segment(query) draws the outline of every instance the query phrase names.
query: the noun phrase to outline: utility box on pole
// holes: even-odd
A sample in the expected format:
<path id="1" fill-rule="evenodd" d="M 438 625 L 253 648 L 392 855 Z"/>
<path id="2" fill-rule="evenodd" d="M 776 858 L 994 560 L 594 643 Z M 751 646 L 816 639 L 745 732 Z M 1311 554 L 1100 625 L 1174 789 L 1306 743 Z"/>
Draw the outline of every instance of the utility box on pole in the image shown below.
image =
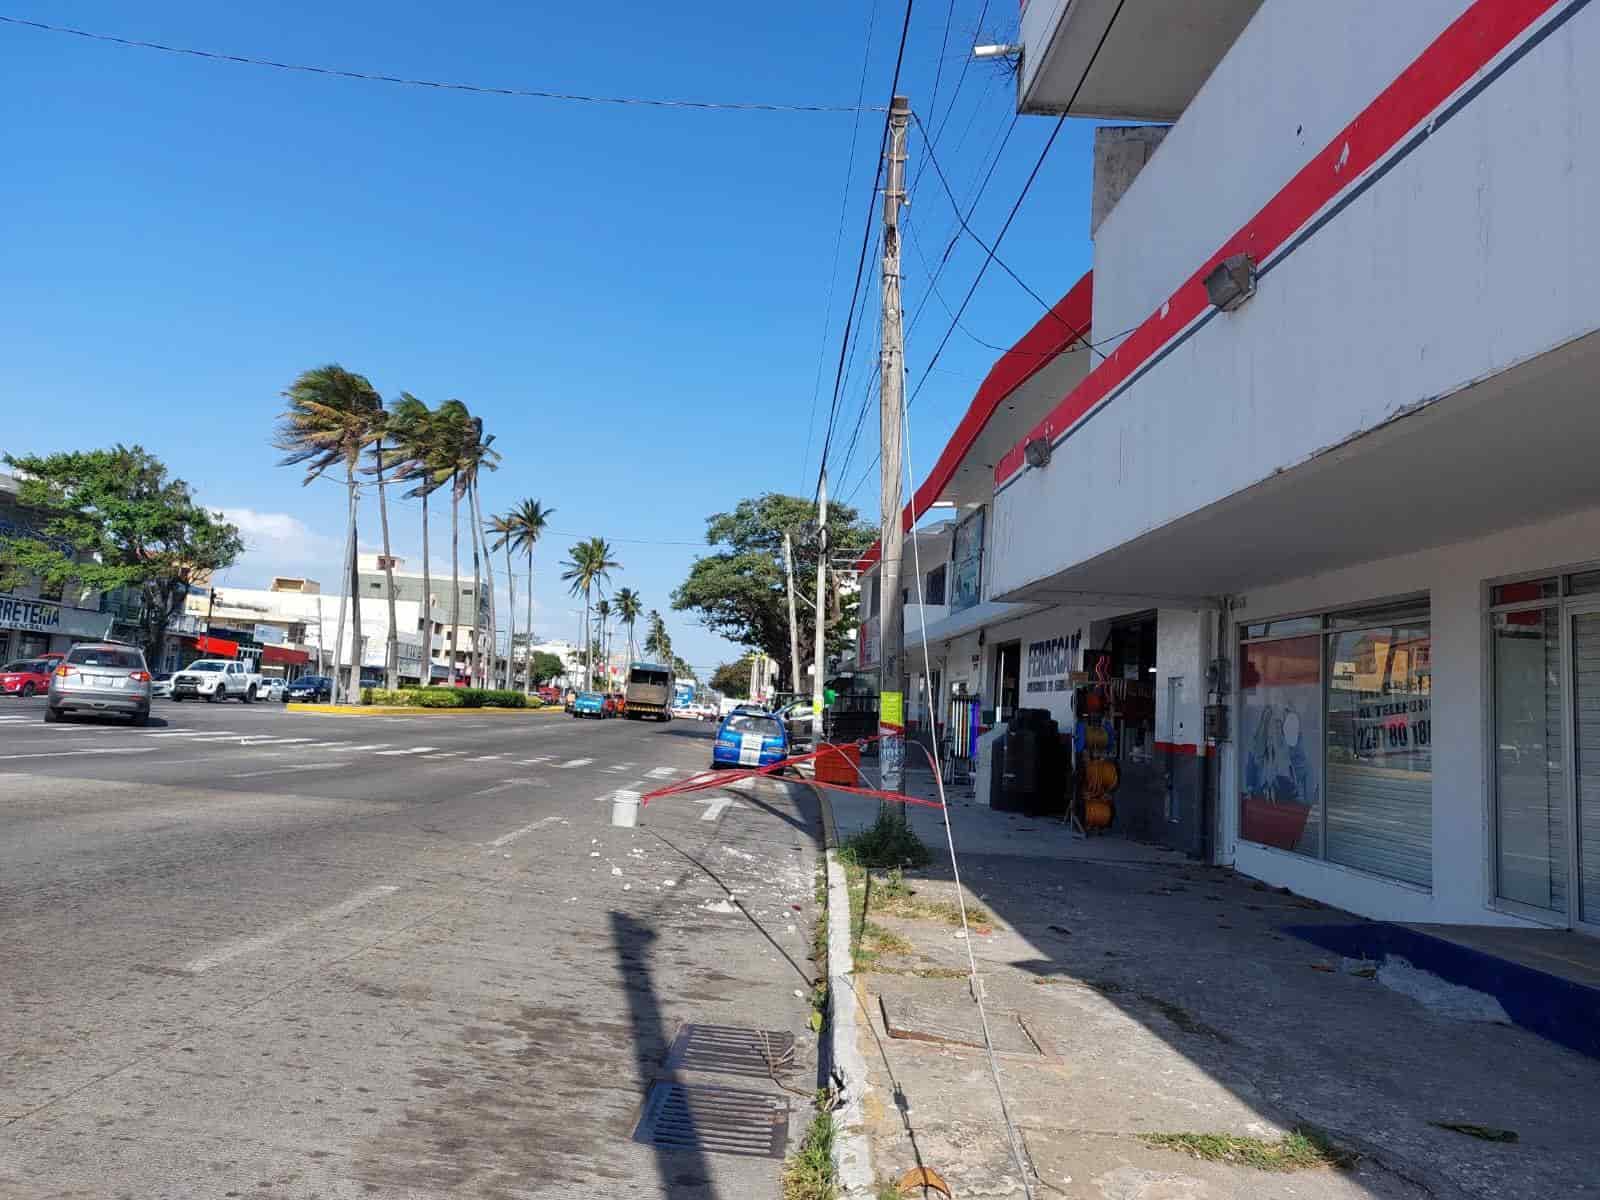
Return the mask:
<path id="1" fill-rule="evenodd" d="M 902 517 L 902 425 L 904 409 L 904 359 L 898 211 L 905 202 L 905 164 L 910 105 L 905 95 L 892 98 L 888 122 L 883 220 L 882 299 L 882 340 L 880 365 L 881 497 L 881 556 L 879 568 L 880 615 L 879 752 L 881 787 L 887 791 L 902 791 L 905 710 L 903 684 L 903 609 L 900 580 L 903 539 Z"/>

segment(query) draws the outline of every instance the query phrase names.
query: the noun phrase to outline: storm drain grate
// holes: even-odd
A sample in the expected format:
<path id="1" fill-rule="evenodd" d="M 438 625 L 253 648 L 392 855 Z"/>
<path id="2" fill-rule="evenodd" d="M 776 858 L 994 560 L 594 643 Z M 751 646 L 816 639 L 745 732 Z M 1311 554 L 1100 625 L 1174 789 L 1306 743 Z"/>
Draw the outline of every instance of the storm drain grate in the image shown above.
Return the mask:
<path id="1" fill-rule="evenodd" d="M 794 1055 L 794 1037 L 791 1033 L 703 1024 L 688 1024 L 680 1031 L 667 1057 L 666 1068 L 670 1070 L 714 1072 L 768 1078 L 792 1068 Z"/>
<path id="2" fill-rule="evenodd" d="M 788 1109 L 784 1099 L 776 1095 L 711 1086 L 694 1086 L 659 1081 L 651 1086 L 633 1141 L 672 1149 L 745 1156 L 783 1158 L 788 1134 Z"/>

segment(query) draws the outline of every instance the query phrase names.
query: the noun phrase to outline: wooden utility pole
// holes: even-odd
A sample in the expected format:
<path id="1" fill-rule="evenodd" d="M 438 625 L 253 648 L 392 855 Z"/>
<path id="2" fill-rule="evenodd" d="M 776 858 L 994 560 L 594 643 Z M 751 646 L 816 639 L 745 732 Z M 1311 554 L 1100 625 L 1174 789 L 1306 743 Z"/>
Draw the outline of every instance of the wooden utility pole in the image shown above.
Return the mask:
<path id="1" fill-rule="evenodd" d="M 791 534 L 787 530 L 784 534 L 784 555 L 788 606 L 791 692 L 799 693 L 801 686 L 801 679 L 799 667 L 798 637 Z"/>
<path id="2" fill-rule="evenodd" d="M 880 598 L 879 663 L 879 744 L 881 788 L 893 792 L 901 791 L 904 755 L 903 612 L 900 581 L 903 534 L 901 514 L 902 426 L 904 403 L 904 358 L 901 285 L 899 210 L 906 201 L 905 188 L 906 145 L 910 113 L 909 99 L 898 95 L 892 98 L 889 119 L 883 217 L 883 254 L 881 279 L 882 341 L 880 361 L 881 509 L 881 552 L 878 581 Z"/>
<path id="3" fill-rule="evenodd" d="M 826 594 L 829 549 L 827 519 L 827 477 L 824 463 L 819 479 L 818 551 L 814 621 L 813 685 L 812 690 L 812 730 L 813 748 L 819 748 L 824 734 L 823 714 L 825 702 L 825 678 L 827 617 Z"/>

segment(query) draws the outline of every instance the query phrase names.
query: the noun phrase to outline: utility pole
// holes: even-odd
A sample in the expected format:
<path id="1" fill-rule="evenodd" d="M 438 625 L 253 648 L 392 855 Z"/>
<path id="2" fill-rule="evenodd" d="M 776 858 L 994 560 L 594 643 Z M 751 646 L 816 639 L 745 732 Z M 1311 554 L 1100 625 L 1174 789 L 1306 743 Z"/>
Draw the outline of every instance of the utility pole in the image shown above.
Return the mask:
<path id="1" fill-rule="evenodd" d="M 812 706 L 812 749 L 820 748 L 824 732 L 823 717 L 824 703 L 827 608 L 826 603 L 826 576 L 829 552 L 827 517 L 827 478 L 824 464 L 819 477 L 818 550 L 814 620 L 814 640 Z"/>
<path id="2" fill-rule="evenodd" d="M 784 534 L 784 555 L 788 606 L 791 690 L 797 694 L 801 687 L 801 677 L 799 671 L 798 637 L 792 557 L 792 540 L 791 535 L 787 530 Z"/>
<path id="3" fill-rule="evenodd" d="M 891 792 L 901 791 L 904 755 L 903 624 L 900 577 L 903 536 L 901 515 L 902 423 L 904 392 L 904 358 L 901 287 L 899 210 L 906 201 L 905 186 L 906 143 L 910 114 L 909 99 L 896 95 L 891 102 L 885 178 L 881 288 L 882 308 L 882 339 L 880 368 L 881 498 L 881 554 L 878 579 L 880 595 L 879 748 L 881 788 Z"/>
<path id="4" fill-rule="evenodd" d="M 759 652 L 752 652 L 751 659 L 751 671 L 749 691 L 751 701 L 759 703 L 761 699 L 759 670 L 761 662 L 761 656 Z"/>

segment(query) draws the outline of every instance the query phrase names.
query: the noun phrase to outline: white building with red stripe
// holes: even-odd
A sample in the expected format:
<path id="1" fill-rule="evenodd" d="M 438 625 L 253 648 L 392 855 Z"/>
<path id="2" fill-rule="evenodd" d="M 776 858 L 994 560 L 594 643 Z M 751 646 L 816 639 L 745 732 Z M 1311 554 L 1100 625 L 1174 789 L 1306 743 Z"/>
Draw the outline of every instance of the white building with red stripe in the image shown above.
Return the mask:
<path id="1" fill-rule="evenodd" d="M 1056 310 L 1094 333 L 1024 366 L 1024 351 L 1053 341 L 1049 316 L 1000 360 L 905 519 L 949 503 L 957 520 L 947 586 L 966 589 L 929 628 L 941 706 L 961 684 L 1002 720 L 1009 705 L 1048 707 L 1066 721 L 1060 667 L 1115 677 L 1126 698 L 1116 830 L 1166 843 L 1364 914 L 1398 921 L 1600 927 L 1600 396 L 1600 72 L 1600 4 L 1588 0 L 1234 1 L 1195 7 L 1175 0 L 1032 0 L 1024 6 L 1019 101 L 1024 111 L 1172 123 L 1165 131 L 1097 138 L 1094 272 Z M 907 621 L 908 661 L 921 655 L 918 625 Z"/>

